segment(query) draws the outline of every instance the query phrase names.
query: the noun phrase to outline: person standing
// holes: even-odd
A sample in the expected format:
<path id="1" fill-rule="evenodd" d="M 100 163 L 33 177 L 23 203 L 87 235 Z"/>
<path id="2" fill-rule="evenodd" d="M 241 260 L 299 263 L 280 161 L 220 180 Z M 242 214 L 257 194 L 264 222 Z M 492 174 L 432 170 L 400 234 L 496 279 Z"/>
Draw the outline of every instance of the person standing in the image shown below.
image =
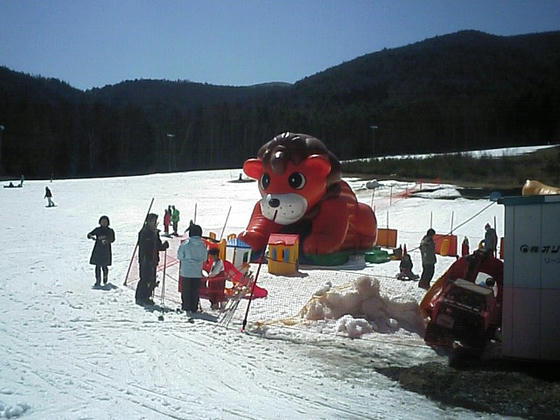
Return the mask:
<path id="1" fill-rule="evenodd" d="M 52 194 L 51 190 L 47 187 L 45 187 L 45 194 L 44 198 L 47 198 L 48 202 L 48 203 L 47 207 L 51 207 L 55 206 L 55 204 L 52 199 Z"/>
<path id="2" fill-rule="evenodd" d="M 199 225 L 193 224 L 189 226 L 189 238 L 184 241 L 179 247 L 177 253 L 177 257 L 180 261 L 180 271 L 181 291 L 182 309 L 188 312 L 197 312 L 198 308 L 199 294 L 199 290 L 202 273 L 202 266 L 207 257 L 207 252 L 206 247 L 201 238 L 202 234 L 202 229 Z"/>
<path id="3" fill-rule="evenodd" d="M 172 207 L 171 220 L 173 227 L 173 235 L 178 236 L 178 225 L 180 218 L 180 214 L 179 210 L 174 207 L 176 206 L 170 206 Z"/>
<path id="4" fill-rule="evenodd" d="M 422 265 L 423 269 L 420 280 L 419 279 L 418 287 L 428 290 L 430 287 L 430 283 L 433 278 L 436 260 L 435 249 L 435 244 L 433 238 L 435 234 L 434 229 L 430 228 L 422 239 L 419 247 L 421 252 Z"/>
<path id="5" fill-rule="evenodd" d="M 164 229 L 165 235 L 169 235 L 169 227 L 171 220 L 171 208 L 169 205 L 168 209 L 164 210 L 164 217 L 163 221 L 164 225 Z"/>
<path id="6" fill-rule="evenodd" d="M 144 225 L 138 235 L 138 255 L 140 278 L 135 293 L 136 303 L 142 305 L 149 304 L 153 304 L 151 298 L 153 291 L 157 285 L 156 280 L 156 271 L 159 260 L 159 251 L 166 250 L 170 244 L 166 241 L 162 243 L 159 234 L 157 227 L 157 222 L 158 215 L 150 212 L 147 217 Z"/>
<path id="7" fill-rule="evenodd" d="M 465 235 L 461 248 L 461 256 L 464 257 L 468 255 L 469 255 L 470 251 L 469 250 L 469 242 L 467 237 Z"/>
<path id="8" fill-rule="evenodd" d="M 485 237 L 483 241 L 482 240 L 484 250 L 493 254 L 495 253 L 497 244 L 497 235 L 495 229 L 491 227 L 491 226 L 488 222 L 485 226 Z"/>
<path id="9" fill-rule="evenodd" d="M 108 216 L 100 216 L 99 223 L 100 226 L 88 233 L 87 238 L 95 240 L 95 244 L 90 259 L 90 264 L 95 265 L 95 273 L 96 281 L 94 286 L 100 286 L 101 280 L 101 272 L 103 272 L 103 284 L 106 285 L 108 281 L 108 266 L 110 266 L 112 262 L 112 254 L 111 245 L 115 240 L 115 235 L 113 229 L 109 227 L 110 222 Z"/>

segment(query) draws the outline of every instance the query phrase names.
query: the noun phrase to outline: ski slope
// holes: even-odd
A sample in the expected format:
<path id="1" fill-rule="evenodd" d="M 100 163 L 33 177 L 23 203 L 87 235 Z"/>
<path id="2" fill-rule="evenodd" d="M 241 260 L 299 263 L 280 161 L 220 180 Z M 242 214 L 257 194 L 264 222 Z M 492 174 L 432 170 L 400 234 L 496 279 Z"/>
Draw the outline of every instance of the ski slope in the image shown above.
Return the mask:
<path id="1" fill-rule="evenodd" d="M 488 415 L 443 405 L 403 389 L 375 369 L 390 366 L 411 366 L 431 362 L 444 364 L 448 362 L 424 345 L 420 335 L 390 323 L 356 340 L 339 331 L 336 320 L 322 320 L 290 328 L 273 321 L 295 315 L 317 290 L 329 282 L 333 287 L 351 284 L 364 273 L 378 278 L 381 295 L 385 302 L 419 301 L 423 295 L 414 282 L 397 281 L 398 261 L 376 265 L 353 259 L 341 270 L 300 267 L 301 276 L 286 278 L 269 275 L 264 264 L 258 282 L 269 291 L 269 298 L 253 301 L 246 334 L 239 330 L 247 302 L 243 302 L 228 329 L 199 319 L 189 324 L 184 314 L 164 312 L 164 321 L 157 321 L 161 312 L 134 305 L 134 291 L 122 285 L 140 228 L 151 198 L 155 197 L 153 212 L 159 213 L 161 222 L 164 208 L 173 203 L 181 212 L 180 232 L 186 228 L 197 204 L 197 221 L 205 231 L 221 233 L 229 206 L 232 210 L 224 233 L 237 233 L 245 228 L 258 195 L 256 183 L 229 183 L 238 177 L 240 170 L 220 170 L 114 178 L 43 181 L 26 181 L 22 189 L 0 189 L 0 208 L 5 219 L 0 229 L 0 372 L 0 418 L 53 419 L 154 419 L 175 418 L 179 419 L 394 418 L 492 418 Z M 426 198 L 410 198 L 389 204 L 389 182 L 382 181 L 374 199 L 379 226 L 399 229 L 398 243 L 407 244 L 417 273 L 421 272 L 420 254 L 415 249 L 431 222 L 438 234 L 450 231 L 452 217 L 456 226 L 489 204 L 488 200 L 442 199 L 455 189 L 451 186 L 437 186 Z M 85 239 L 102 215 L 108 215 L 116 234 L 109 276 L 111 286 L 103 290 L 93 290 L 94 268 L 87 263 L 94 243 Z M 498 235 L 503 235 L 503 207 L 495 204 L 453 233 L 470 238 L 472 248 L 482 237 L 484 224 L 496 220 Z M 347 179 L 361 201 L 369 204 L 373 196 L 361 180 Z M 455 260 L 437 256 L 436 278 Z M 47 208 L 43 199 L 45 186 L 50 187 L 57 207 Z M 269 322 L 264 327 L 256 321 Z"/>

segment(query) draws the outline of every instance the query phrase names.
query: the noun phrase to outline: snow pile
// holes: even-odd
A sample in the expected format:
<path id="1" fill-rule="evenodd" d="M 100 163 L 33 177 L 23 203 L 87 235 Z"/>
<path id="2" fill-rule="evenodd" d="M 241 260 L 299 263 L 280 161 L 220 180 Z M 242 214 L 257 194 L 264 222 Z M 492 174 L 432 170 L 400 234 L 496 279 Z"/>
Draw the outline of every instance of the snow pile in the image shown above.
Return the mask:
<path id="1" fill-rule="evenodd" d="M 336 326 L 336 331 L 341 333 L 345 333 L 351 338 L 360 338 L 364 334 L 372 333 L 374 328 L 367 320 L 363 319 L 356 319 L 351 315 L 345 315 L 337 321 Z"/>
<path id="2" fill-rule="evenodd" d="M 401 328 L 422 335 L 424 323 L 415 300 L 400 302 L 380 295 L 379 282 L 376 278 L 362 275 L 351 284 L 333 288 L 329 282 L 318 291 L 314 295 L 299 312 L 298 317 L 303 321 L 337 320 L 334 332 L 341 333 L 346 333 L 349 337 L 358 338 L 365 334 L 374 332 L 391 333 Z M 293 319 L 289 323 L 293 325 L 298 322 Z"/>
<path id="3" fill-rule="evenodd" d="M 21 403 L 14 405 L 9 405 L 5 404 L 0 400 L 0 418 L 16 418 L 21 416 L 31 407 L 25 403 Z"/>

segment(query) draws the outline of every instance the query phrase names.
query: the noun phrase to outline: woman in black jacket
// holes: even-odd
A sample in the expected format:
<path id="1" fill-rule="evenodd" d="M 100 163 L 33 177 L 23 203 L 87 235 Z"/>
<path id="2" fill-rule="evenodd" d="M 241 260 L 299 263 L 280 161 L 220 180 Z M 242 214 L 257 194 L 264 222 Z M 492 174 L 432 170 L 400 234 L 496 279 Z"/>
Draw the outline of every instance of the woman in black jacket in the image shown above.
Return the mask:
<path id="1" fill-rule="evenodd" d="M 95 239 L 95 244 L 90 259 L 90 264 L 95 265 L 95 273 L 96 279 L 95 286 L 100 286 L 101 276 L 101 271 L 103 271 L 103 284 L 107 284 L 108 278 L 108 266 L 110 266 L 112 262 L 112 257 L 111 244 L 115 239 L 115 235 L 113 229 L 109 228 L 109 218 L 106 216 L 101 216 L 99 220 L 99 226 L 87 234 L 88 239 Z"/>

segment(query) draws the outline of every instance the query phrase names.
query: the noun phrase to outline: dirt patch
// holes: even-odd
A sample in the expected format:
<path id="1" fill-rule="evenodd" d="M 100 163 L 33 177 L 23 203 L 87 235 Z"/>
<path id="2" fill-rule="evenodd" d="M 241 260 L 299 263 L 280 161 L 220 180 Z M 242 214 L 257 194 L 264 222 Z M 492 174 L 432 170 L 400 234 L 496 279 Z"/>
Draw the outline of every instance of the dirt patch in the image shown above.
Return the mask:
<path id="1" fill-rule="evenodd" d="M 403 388 L 426 396 L 445 405 L 462 407 L 472 410 L 508 416 L 517 416 L 525 418 L 560 418 L 560 366 L 498 361 L 487 362 L 471 361 L 458 368 L 432 363 L 411 367 L 395 367 L 377 368 L 376 371 L 398 382 Z"/>

